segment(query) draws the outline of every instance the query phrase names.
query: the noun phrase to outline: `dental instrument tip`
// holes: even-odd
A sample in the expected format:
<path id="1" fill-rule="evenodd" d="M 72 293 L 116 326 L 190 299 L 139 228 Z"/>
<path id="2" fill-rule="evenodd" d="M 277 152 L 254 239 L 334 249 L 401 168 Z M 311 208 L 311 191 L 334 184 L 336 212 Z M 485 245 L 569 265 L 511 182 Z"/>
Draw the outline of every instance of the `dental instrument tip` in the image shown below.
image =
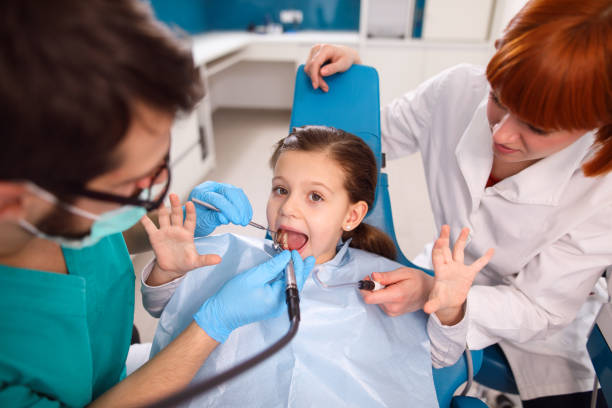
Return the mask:
<path id="1" fill-rule="evenodd" d="M 378 282 L 377 282 L 370 280 L 362 280 L 358 281 L 358 289 L 362 290 L 375 291 L 383 288 L 386 287 Z"/>

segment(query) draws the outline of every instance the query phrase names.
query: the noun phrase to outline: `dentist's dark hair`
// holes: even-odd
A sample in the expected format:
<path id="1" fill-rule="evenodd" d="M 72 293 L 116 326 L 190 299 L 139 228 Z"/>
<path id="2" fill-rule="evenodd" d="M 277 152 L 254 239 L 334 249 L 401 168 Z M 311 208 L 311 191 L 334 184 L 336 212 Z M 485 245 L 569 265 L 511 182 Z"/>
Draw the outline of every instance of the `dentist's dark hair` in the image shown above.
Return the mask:
<path id="1" fill-rule="evenodd" d="M 370 209 L 374 203 L 377 180 L 377 168 L 374 154 L 367 144 L 360 138 L 352 134 L 336 128 L 321 126 L 306 126 L 293 129 L 291 133 L 276 144 L 274 152 L 270 160 L 270 166 L 274 168 L 281 154 L 287 151 L 323 152 L 344 170 L 344 186 L 352 203 L 364 201 Z M 353 230 L 344 232 L 342 236 L 344 240 L 352 238 L 350 246 L 380 255 L 394 260 L 396 256 L 396 248 L 389 236 L 379 229 L 375 227 L 362 222 Z"/>
<path id="2" fill-rule="evenodd" d="M 0 150 L 0 180 L 29 180 L 51 190 L 53 185 L 75 184 L 80 185 L 110 170 L 120 162 L 116 149 L 125 136 L 138 104 L 169 114 L 190 111 L 203 96 L 203 87 L 189 47 L 180 43 L 170 31 L 155 20 L 146 2 L 138 0 L 57 0 L 49 1 L 27 0 L 1 0 L 0 6 L 0 116 L 2 143 Z"/>

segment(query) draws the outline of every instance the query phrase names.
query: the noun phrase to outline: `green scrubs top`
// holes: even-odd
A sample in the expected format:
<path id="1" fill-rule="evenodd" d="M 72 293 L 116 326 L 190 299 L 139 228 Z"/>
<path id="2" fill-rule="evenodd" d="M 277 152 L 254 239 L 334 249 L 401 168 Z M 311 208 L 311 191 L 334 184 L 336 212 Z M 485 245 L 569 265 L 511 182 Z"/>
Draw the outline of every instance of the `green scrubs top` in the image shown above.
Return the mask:
<path id="1" fill-rule="evenodd" d="M 135 277 L 131 260 L 121 233 L 102 239 L 94 246 L 79 250 L 63 249 L 68 275 L 0 266 L 0 407 L 33 406 L 37 407 L 84 406 L 121 380 L 130 343 L 133 322 Z"/>

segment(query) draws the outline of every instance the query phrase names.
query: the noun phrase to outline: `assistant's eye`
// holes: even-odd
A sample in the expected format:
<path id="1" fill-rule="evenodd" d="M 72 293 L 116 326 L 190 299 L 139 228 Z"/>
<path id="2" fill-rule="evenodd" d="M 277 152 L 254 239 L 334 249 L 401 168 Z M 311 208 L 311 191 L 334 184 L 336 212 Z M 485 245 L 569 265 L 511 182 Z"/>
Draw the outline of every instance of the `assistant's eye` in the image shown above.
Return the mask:
<path id="1" fill-rule="evenodd" d="M 309 195 L 309 199 L 314 202 L 318 202 L 323 201 L 323 197 L 319 194 L 315 192 L 311 192 Z"/>
<path id="2" fill-rule="evenodd" d="M 529 124 L 527 124 L 528 128 L 533 132 L 539 135 L 546 135 L 548 132 L 542 129 L 538 128 L 535 127 Z"/>
<path id="3" fill-rule="evenodd" d="M 284 187 L 280 186 L 274 186 L 272 190 L 273 193 L 277 195 L 285 195 L 289 192 Z"/>
<path id="4" fill-rule="evenodd" d="M 499 107 L 502 108 L 504 108 L 500 101 L 499 100 L 497 96 L 493 91 L 490 91 L 489 94 L 490 99 Z"/>

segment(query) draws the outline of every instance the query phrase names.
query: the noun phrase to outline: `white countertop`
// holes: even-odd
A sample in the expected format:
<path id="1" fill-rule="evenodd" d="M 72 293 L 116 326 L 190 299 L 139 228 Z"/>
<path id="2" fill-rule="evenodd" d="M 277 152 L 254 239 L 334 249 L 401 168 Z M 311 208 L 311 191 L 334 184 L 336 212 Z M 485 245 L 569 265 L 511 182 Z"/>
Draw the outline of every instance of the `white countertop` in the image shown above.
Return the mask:
<path id="1" fill-rule="evenodd" d="M 273 34 L 260 34 L 244 32 L 228 31 L 221 32 L 213 32 L 192 36 L 192 48 L 195 61 L 197 65 L 204 64 L 211 61 L 242 49 L 251 44 L 258 43 L 284 43 L 305 44 L 309 45 L 321 42 L 355 45 L 359 44 L 359 36 L 358 32 L 350 31 L 301 31 L 293 33 Z"/>

